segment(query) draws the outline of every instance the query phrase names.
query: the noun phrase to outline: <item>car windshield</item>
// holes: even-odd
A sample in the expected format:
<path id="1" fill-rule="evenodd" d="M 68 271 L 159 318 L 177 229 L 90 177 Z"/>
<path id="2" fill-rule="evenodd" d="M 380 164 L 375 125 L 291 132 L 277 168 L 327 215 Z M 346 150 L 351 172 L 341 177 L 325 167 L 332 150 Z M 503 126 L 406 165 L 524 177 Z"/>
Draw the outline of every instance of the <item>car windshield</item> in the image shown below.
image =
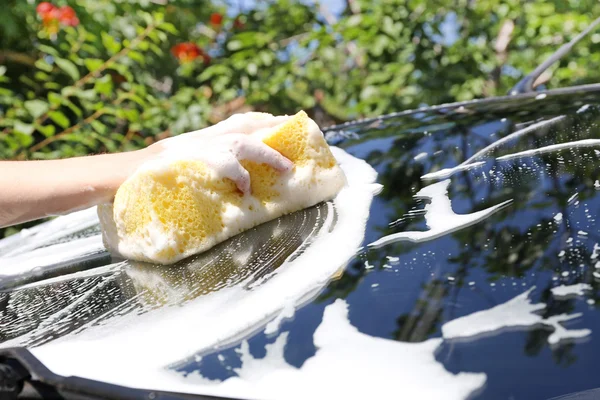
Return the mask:
<path id="1" fill-rule="evenodd" d="M 346 124 L 324 130 L 349 183 L 336 199 L 258 226 L 203 253 L 169 267 L 114 260 L 104 251 L 94 208 L 58 218 L 0 241 L 0 347 L 25 346 L 53 372 L 139 388 L 252 399 L 378 397 L 466 399 L 549 398 L 596 387 L 595 341 L 600 328 L 597 307 L 600 272 L 600 128 L 600 98 L 595 91 L 567 90 L 435 107 Z"/>

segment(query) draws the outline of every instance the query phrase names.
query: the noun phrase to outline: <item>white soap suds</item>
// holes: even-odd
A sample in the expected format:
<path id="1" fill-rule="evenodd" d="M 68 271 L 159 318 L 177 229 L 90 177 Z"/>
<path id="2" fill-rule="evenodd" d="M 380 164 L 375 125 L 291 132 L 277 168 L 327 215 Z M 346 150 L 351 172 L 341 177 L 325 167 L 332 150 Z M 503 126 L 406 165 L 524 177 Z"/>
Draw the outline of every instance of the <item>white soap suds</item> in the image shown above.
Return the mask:
<path id="1" fill-rule="evenodd" d="M 277 316 L 266 325 L 264 331 L 265 335 L 270 335 L 277 332 L 283 321 L 290 319 L 294 316 L 295 311 L 294 302 L 288 302 Z"/>
<path id="2" fill-rule="evenodd" d="M 600 255 L 600 245 L 599 243 L 595 243 L 593 247 L 592 253 L 590 257 L 591 260 L 593 260 L 597 259 Z"/>
<path id="3" fill-rule="evenodd" d="M 566 285 L 562 285 L 555 287 L 551 288 L 551 291 L 554 297 L 559 298 L 564 298 L 578 296 L 583 296 L 585 291 L 589 291 L 592 290 L 592 286 L 588 284 L 584 283 L 577 283 L 579 284 Z"/>
<path id="4" fill-rule="evenodd" d="M 505 161 L 510 160 L 515 158 L 526 157 L 541 154 L 559 151 L 559 150 L 577 148 L 581 147 L 600 146 L 600 139 L 585 139 L 585 140 L 563 143 L 555 144 L 535 149 L 528 150 L 506 155 L 501 156 L 496 158 L 496 160 L 501 161 Z"/>
<path id="5" fill-rule="evenodd" d="M 339 298 L 333 304 L 326 307 L 322 321 L 314 334 L 315 355 L 304 362 L 301 368 L 292 367 L 285 361 L 284 350 L 288 337 L 287 333 L 280 335 L 274 343 L 266 346 L 266 357 L 257 359 L 250 354 L 248 342 L 244 342 L 237 351 L 242 361 L 241 367 L 232 369 L 238 375 L 223 381 L 211 381 L 194 372 L 179 381 L 179 388 L 188 391 L 202 389 L 204 394 L 253 399 L 335 399 L 339 398 L 356 399 L 395 399 L 399 398 L 438 399 L 465 399 L 484 385 L 486 379 L 483 373 L 450 373 L 435 359 L 435 352 L 441 343 L 441 339 L 431 339 L 421 343 L 406 343 L 370 336 L 360 332 L 348 321 L 348 305 Z"/>
<path id="6" fill-rule="evenodd" d="M 525 328 L 532 329 L 542 325 L 555 331 L 548 338 L 548 342 L 552 345 L 558 344 L 561 340 L 581 338 L 591 334 L 591 330 L 587 329 L 569 330 L 563 327 L 560 323 L 580 317 L 580 313 L 568 315 L 564 314 L 544 318 L 536 313 L 547 308 L 545 303 L 532 304 L 529 295 L 536 287 L 532 287 L 525 292 L 506 302 L 489 309 L 477 312 L 458 318 L 447 323 L 442 326 L 442 334 L 445 339 L 454 339 L 474 337 L 486 334 L 500 333 L 498 331 L 509 328 Z"/>
<path id="7" fill-rule="evenodd" d="M 42 223 L 30 229 L 23 229 L 18 233 L 1 240 L 0 241 L 0 258 L 18 256 L 26 253 L 29 254 L 34 250 L 47 245 L 56 240 L 94 226 L 99 224 L 96 207 L 92 207 L 81 211 L 74 212 L 70 214 L 58 217 L 47 222 Z"/>
<path id="8" fill-rule="evenodd" d="M 426 198 L 432 201 L 425 206 L 425 217 L 426 223 L 429 228 L 429 231 L 411 231 L 401 232 L 385 236 L 369 244 L 370 247 L 380 247 L 392 242 L 403 241 L 420 242 L 434 239 L 444 235 L 474 224 L 486 218 L 511 202 L 511 200 L 505 201 L 499 204 L 480 211 L 468 214 L 456 214 L 452 209 L 450 200 L 448 196 L 448 187 L 451 180 L 445 180 L 428 186 L 420 190 L 414 197 L 419 198 Z"/>
<path id="9" fill-rule="evenodd" d="M 55 265 L 66 260 L 73 260 L 82 257 L 105 252 L 101 235 L 96 235 L 86 238 L 73 240 L 68 242 L 35 249 L 25 254 L 17 253 L 18 255 L 7 257 L 0 257 L 0 283 L 3 280 L 17 278 L 22 275 L 34 271 L 41 273 L 46 269 L 50 269 Z"/>
<path id="10" fill-rule="evenodd" d="M 308 247 L 295 257 L 291 257 L 273 273 L 257 282 L 244 281 L 234 286 L 224 288 L 189 301 L 183 307 L 162 307 L 140 315 L 128 314 L 107 319 L 100 325 L 90 323 L 86 330 L 60 338 L 30 350 L 50 369 L 61 375 L 73 375 L 133 387 L 178 391 L 182 390 L 204 394 L 204 388 L 194 385 L 182 387 L 181 379 L 171 371 L 165 370 L 168 366 L 216 346 L 235 342 L 245 335 L 262 328 L 268 321 L 281 314 L 283 304 L 299 305 L 315 297 L 335 274 L 339 272 L 355 254 L 363 239 L 370 206 L 374 194 L 382 188 L 374 183 L 377 175 L 374 169 L 365 162 L 349 155 L 340 149 L 331 148 L 348 179 L 348 184 L 332 202 L 337 215 L 330 209 L 326 223 Z"/>
<path id="11" fill-rule="evenodd" d="M 462 171 L 466 171 L 480 166 L 486 163 L 482 161 L 478 161 L 480 162 L 476 162 L 468 164 L 462 164 L 458 166 L 451 168 L 447 168 L 434 172 L 429 173 L 422 176 L 421 175 L 421 179 L 426 180 L 435 180 L 448 178 L 458 172 Z"/>
<path id="12" fill-rule="evenodd" d="M 558 213 L 552 218 L 554 219 L 556 223 L 560 223 L 563 219 L 563 217 L 562 213 L 558 212 L 560 213 Z"/>

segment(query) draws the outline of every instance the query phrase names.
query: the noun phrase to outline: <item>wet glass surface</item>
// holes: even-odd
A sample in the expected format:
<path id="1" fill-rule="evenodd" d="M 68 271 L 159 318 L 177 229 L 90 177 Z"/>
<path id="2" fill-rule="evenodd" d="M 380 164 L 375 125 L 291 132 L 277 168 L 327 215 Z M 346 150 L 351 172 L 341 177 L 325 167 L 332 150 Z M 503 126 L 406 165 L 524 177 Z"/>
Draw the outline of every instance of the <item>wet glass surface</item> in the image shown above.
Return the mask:
<path id="1" fill-rule="evenodd" d="M 274 343 L 282 332 L 288 332 L 283 357 L 290 366 L 300 368 L 319 351 L 312 337 L 323 319 L 324 310 L 338 299 L 346 300 L 349 323 L 365 335 L 400 342 L 419 343 L 442 337 L 434 359 L 452 374 L 469 372 L 486 374 L 485 383 L 471 394 L 476 399 L 543 399 L 598 387 L 595 371 L 600 329 L 598 288 L 600 280 L 600 140 L 600 94 L 575 93 L 468 104 L 459 108 L 443 107 L 346 125 L 326 132 L 327 140 L 374 166 L 384 190 L 373 198 L 362 247 L 339 275 L 282 322 L 277 334 L 256 328 L 211 350 L 192 351 L 167 367 L 182 376 L 198 374 L 214 381 L 237 376 L 242 363 L 240 339 L 247 339 L 249 352 L 256 359 L 265 358 L 267 345 Z M 121 315 L 142 315 L 158 308 L 181 307 L 205 294 L 244 283 L 246 290 L 261 290 L 252 284 L 268 279 L 283 262 L 309 248 L 334 207 L 322 204 L 266 224 L 173 267 L 155 267 L 133 262 L 121 262 L 34 282 L 18 288 L 5 288 L 0 294 L 0 342 L 35 347 L 66 335 L 73 335 Z M 557 328 L 538 321 L 481 329 L 476 334 L 452 337 L 441 328 L 450 321 L 504 304 L 529 290 L 531 303 L 546 305 L 534 313 L 546 321 L 554 316 L 580 314 L 560 324 L 568 330 L 590 330 L 579 337 L 550 338 Z M 440 235 L 402 235 L 379 246 L 367 246 L 386 236 L 402 232 L 431 231 L 453 214 L 470 215 L 507 202 L 481 218 L 440 226 Z M 426 174 L 459 165 L 474 156 L 467 167 L 424 179 Z M 552 291 L 555 286 L 583 284 L 581 293 Z M 88 227 L 71 238 L 94 236 L 96 228 Z M 449 198 L 452 209 L 436 210 L 432 204 L 446 204 Z M 369 386 L 370 370 L 361 371 L 365 386 Z M 422 189 L 440 188 L 432 198 Z M 402 397 L 402 377 L 398 377 L 398 397 Z M 60 237 L 43 246 L 64 242 Z"/>

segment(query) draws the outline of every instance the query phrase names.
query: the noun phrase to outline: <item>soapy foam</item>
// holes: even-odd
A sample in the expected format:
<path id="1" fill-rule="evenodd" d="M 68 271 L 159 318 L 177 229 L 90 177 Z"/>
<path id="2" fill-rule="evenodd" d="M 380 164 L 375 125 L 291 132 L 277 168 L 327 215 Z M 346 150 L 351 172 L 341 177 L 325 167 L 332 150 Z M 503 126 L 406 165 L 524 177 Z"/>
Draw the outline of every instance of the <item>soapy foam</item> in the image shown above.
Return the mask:
<path id="1" fill-rule="evenodd" d="M 536 313 L 547 308 L 545 303 L 532 304 L 529 296 L 536 286 L 506 302 L 489 309 L 473 313 L 448 322 L 442 326 L 442 334 L 445 339 L 458 339 L 471 338 L 483 335 L 498 333 L 503 329 L 512 328 L 530 329 L 541 326 L 551 329 L 553 333 L 548 337 L 549 344 L 556 345 L 562 340 L 582 338 L 591 335 L 591 330 L 587 329 L 569 330 L 563 327 L 561 323 L 580 317 L 580 313 L 568 315 L 564 314 L 544 318 Z"/>
<path id="2" fill-rule="evenodd" d="M 429 228 L 429 231 L 414 231 L 400 232 L 385 236 L 369 244 L 368 247 L 380 247 L 392 242 L 402 241 L 421 242 L 434 239 L 444 235 L 474 224 L 486 218 L 499 210 L 511 202 L 511 200 L 506 201 L 499 204 L 480 211 L 468 214 L 456 214 L 452 209 L 450 200 L 448 196 L 448 187 L 451 180 L 445 180 L 428 186 L 420 190 L 414 197 L 419 198 L 426 198 L 432 200 L 425 207 L 425 217 L 426 223 Z"/>
<path id="3" fill-rule="evenodd" d="M 339 149 L 331 149 L 348 178 L 349 185 L 340 192 L 333 202 L 338 219 L 329 218 L 329 228 L 324 227 L 312 244 L 296 257 L 292 257 L 271 275 L 251 284 L 248 290 L 243 288 L 250 282 L 243 282 L 235 286 L 225 288 L 190 301 L 183 307 L 167 307 L 156 309 L 141 315 L 126 315 L 104 322 L 102 326 L 92 326 L 79 333 L 65 336 L 31 350 L 54 373 L 80 376 L 128 386 L 170 390 L 182 390 L 180 377 L 164 369 L 168 366 L 192 355 L 232 341 L 259 328 L 280 313 L 285 304 L 301 304 L 318 293 L 355 253 L 362 241 L 369 208 L 374 192 L 380 190 L 380 185 L 374 184 L 376 173 L 366 162 L 356 159 Z M 202 387 L 188 387 L 189 391 L 204 392 Z"/>
<path id="4" fill-rule="evenodd" d="M 592 286 L 590 284 L 582 283 L 570 285 L 559 285 L 561 286 L 551 288 L 551 291 L 554 297 L 560 299 L 572 297 L 577 296 L 583 296 L 586 291 L 592 290 Z"/>
<path id="5" fill-rule="evenodd" d="M 222 382 L 209 380 L 194 371 L 181 381 L 181 387 L 192 388 L 196 385 L 203 387 L 206 394 L 251 399 L 319 399 L 323 398 L 378 399 L 416 398 L 421 399 L 465 399 L 484 385 L 486 379 L 483 373 L 449 373 L 435 358 L 435 352 L 441 343 L 441 339 L 433 339 L 420 343 L 406 343 L 370 336 L 360 332 L 348 320 L 348 306 L 344 300 L 339 299 L 325 309 L 322 322 L 314 333 L 314 343 L 317 348 L 316 354 L 304 362 L 301 368 L 291 367 L 285 360 L 283 351 L 287 340 L 287 333 L 281 334 L 273 344 L 266 346 L 266 357 L 257 360 L 250 354 L 248 343 L 244 341 L 238 350 L 243 364 L 233 370 L 238 375 Z"/>
<path id="6" fill-rule="evenodd" d="M 65 260 L 71 260 L 90 255 L 105 253 L 101 235 L 97 235 L 86 238 L 73 240 L 69 242 L 36 249 L 26 254 L 21 254 L 10 257 L 0 257 L 0 287 L 2 282 L 18 278 L 25 274 L 33 272 L 41 273 L 48 269 L 52 269 L 54 265 Z M 46 238 L 41 239 L 46 241 Z"/>
<path id="7" fill-rule="evenodd" d="M 449 177 L 460 171 L 466 171 L 480 166 L 486 163 L 482 161 L 466 164 L 464 163 L 452 168 L 448 168 L 426 174 L 420 177 L 425 180 L 431 180 L 444 179 Z"/>
<path id="8" fill-rule="evenodd" d="M 32 228 L 22 230 L 18 233 L 1 240 L 0 241 L 0 258 L 17 256 L 47 245 L 58 239 L 83 230 L 95 226 L 99 223 L 96 208 L 96 206 L 88 209 L 71 213 L 67 215 L 58 217 L 50 221 L 38 225 Z"/>

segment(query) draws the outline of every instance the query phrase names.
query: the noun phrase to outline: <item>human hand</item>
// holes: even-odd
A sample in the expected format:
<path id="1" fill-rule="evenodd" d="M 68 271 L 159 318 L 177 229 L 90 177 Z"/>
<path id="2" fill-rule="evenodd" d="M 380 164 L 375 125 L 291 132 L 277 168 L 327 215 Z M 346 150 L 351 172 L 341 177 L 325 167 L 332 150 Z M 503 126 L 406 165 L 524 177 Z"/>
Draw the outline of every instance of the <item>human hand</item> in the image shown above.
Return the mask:
<path id="1" fill-rule="evenodd" d="M 290 118 L 286 116 L 275 117 L 269 114 L 259 113 L 247 113 L 245 114 L 237 114 L 211 127 L 163 140 L 152 145 L 148 149 L 154 159 L 192 159 L 201 160 L 211 167 L 222 177 L 231 179 L 242 193 L 250 193 L 250 177 L 248 172 L 239 161 L 244 160 L 267 164 L 283 173 L 290 171 L 293 167 L 293 163 L 252 134 L 275 127 Z"/>

